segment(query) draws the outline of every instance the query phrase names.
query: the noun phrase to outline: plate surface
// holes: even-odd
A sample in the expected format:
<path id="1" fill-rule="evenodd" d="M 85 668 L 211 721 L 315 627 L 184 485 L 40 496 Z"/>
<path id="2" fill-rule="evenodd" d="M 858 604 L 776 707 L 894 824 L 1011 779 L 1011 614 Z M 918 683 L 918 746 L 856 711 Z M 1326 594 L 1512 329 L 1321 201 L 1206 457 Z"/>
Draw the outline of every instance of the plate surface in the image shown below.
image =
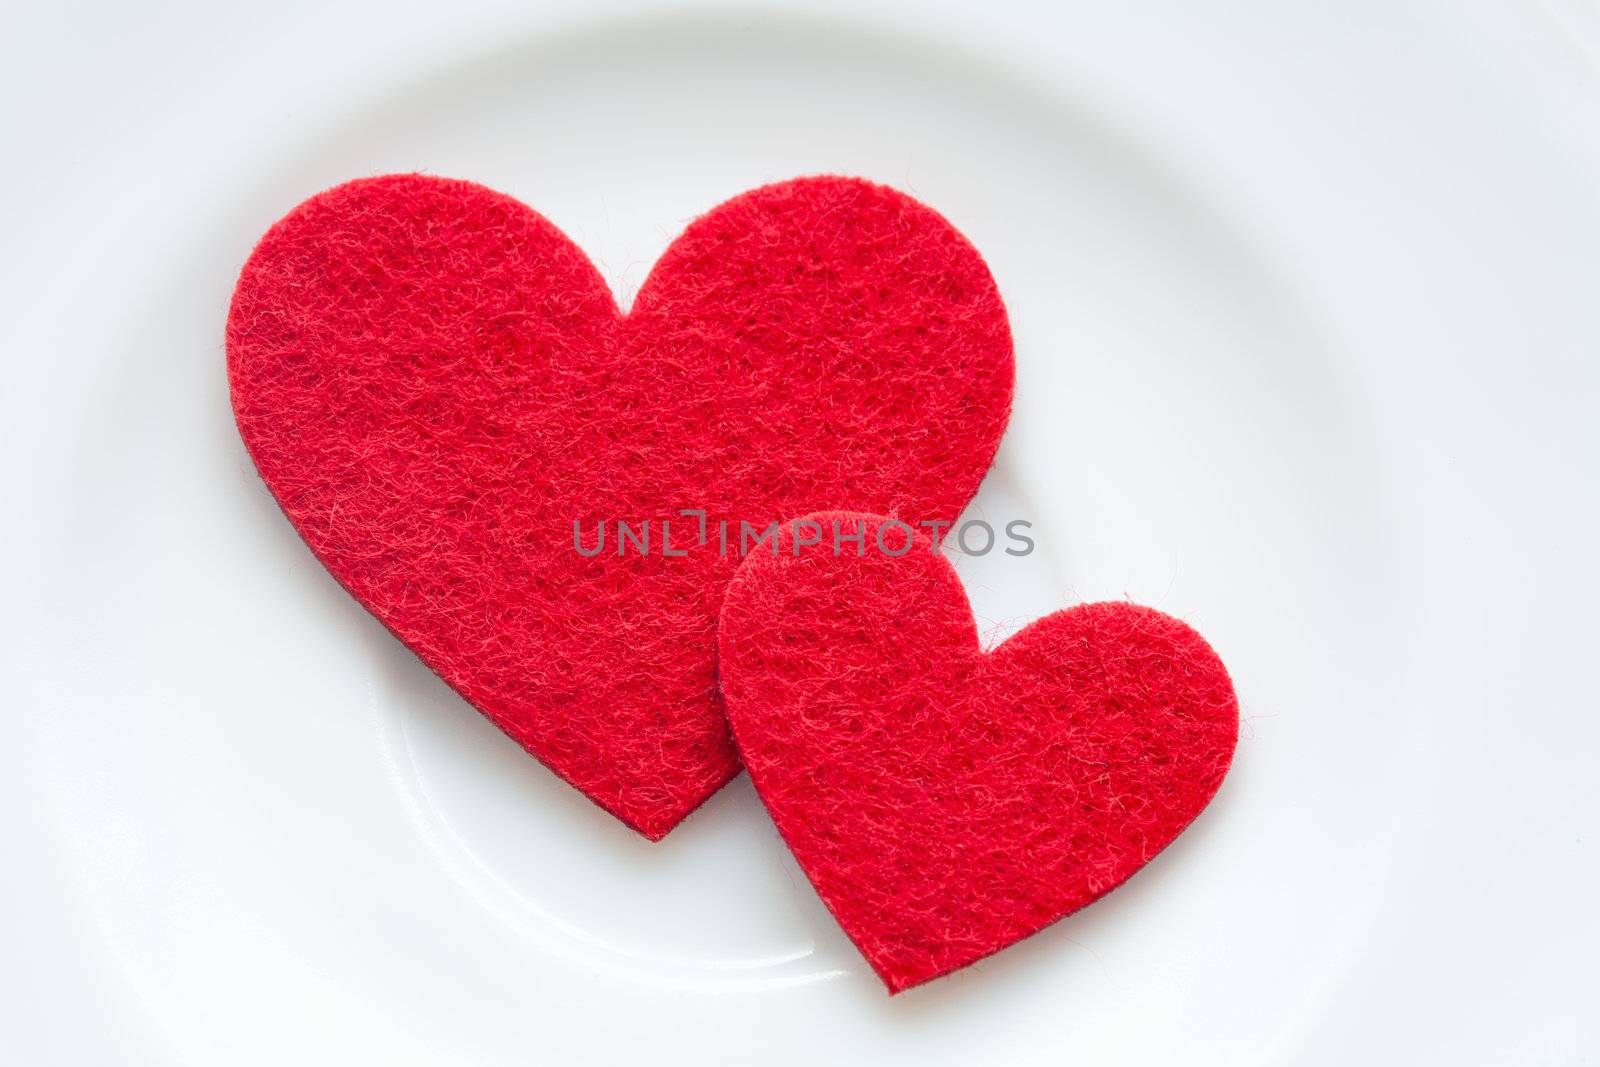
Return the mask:
<path id="1" fill-rule="evenodd" d="M 15 950 L 0 1049 L 18 1062 L 123 1062 L 724 1063 L 1340 1062 L 1371 1047 L 1461 1061 L 1563 1060 L 1598 1051 L 1578 1011 L 1596 930 L 1579 906 L 1595 886 L 1595 718 L 1576 682 L 1594 529 L 1592 404 L 1600 339 L 1600 141 L 1584 120 L 1600 97 L 1585 9 L 1282 8 L 1270 24 L 1238 11 L 1144 4 L 911 14 L 905 12 L 471 8 L 446 27 L 376 6 L 197 17 L 169 6 L 138 25 L 81 27 L 42 7 L 21 18 L 42 59 L 10 76 L 47 103 L 5 116 L 22 163 L 0 182 L 27 211 L 5 276 L 14 395 L 17 604 L 7 621 L 6 707 L 19 726 L 6 753 L 0 831 L 22 874 L 0 889 Z M 996 642 L 1038 615 L 1083 600 L 1127 597 L 1189 619 L 1233 669 L 1245 720 L 1236 766 L 1210 810 L 1128 886 L 1018 947 L 891 1001 L 827 915 L 741 778 L 657 846 L 634 835 L 555 779 L 444 687 L 322 572 L 257 480 L 230 421 L 220 337 L 232 281 L 256 237 L 300 199 L 343 179 L 401 169 L 470 178 L 524 199 L 588 251 L 625 303 L 686 220 L 742 189 L 802 173 L 856 173 L 903 188 L 951 218 L 987 257 L 1011 312 L 1018 357 L 1017 408 L 999 460 L 969 515 L 1034 524 L 1035 554 L 956 558 L 984 632 Z"/>

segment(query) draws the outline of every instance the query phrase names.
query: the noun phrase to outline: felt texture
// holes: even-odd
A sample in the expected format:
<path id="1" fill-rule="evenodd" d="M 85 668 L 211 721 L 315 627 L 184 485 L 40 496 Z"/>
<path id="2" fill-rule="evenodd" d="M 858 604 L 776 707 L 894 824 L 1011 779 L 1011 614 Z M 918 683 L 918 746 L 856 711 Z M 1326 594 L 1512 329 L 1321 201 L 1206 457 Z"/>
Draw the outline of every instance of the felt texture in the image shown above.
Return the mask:
<path id="1" fill-rule="evenodd" d="M 1152 609 L 1119 602 L 1081 605 L 1038 620 L 986 653 L 955 570 L 919 533 L 912 551 L 896 556 L 876 550 L 877 517 L 834 513 L 810 517 L 828 531 L 816 545 L 810 529 L 788 527 L 779 553 L 751 553 L 730 584 L 720 620 L 720 670 L 729 721 L 752 780 L 781 834 L 828 908 L 893 993 L 964 966 L 1022 939 L 1117 887 L 1176 837 L 1211 799 L 1232 761 L 1239 715 L 1229 676 L 1216 654 L 1190 626 Z M 847 534 L 860 522 L 868 532 L 863 555 L 847 540 L 835 556 L 831 524 L 837 520 Z M 895 526 L 883 538 L 891 553 L 903 546 L 906 532 Z"/>
<path id="2" fill-rule="evenodd" d="M 626 315 L 586 256 L 547 220 L 520 202 L 476 184 L 411 174 L 352 181 L 309 199 L 272 227 L 247 260 L 227 323 L 227 363 L 237 425 L 262 478 L 306 543 L 335 578 L 452 687 L 550 768 L 640 833 L 658 839 L 738 771 L 714 678 L 715 621 L 724 587 L 738 562 L 738 527 L 837 505 L 893 513 L 912 521 L 955 519 L 990 465 L 1009 412 L 1013 373 L 1008 321 L 994 282 L 976 250 L 933 210 L 890 188 L 842 176 L 799 179 L 752 190 L 695 219 L 661 257 Z M 650 549 L 617 538 L 617 520 L 650 525 Z M 575 551 L 575 522 L 588 549 L 605 523 L 609 538 L 592 558 Z"/>

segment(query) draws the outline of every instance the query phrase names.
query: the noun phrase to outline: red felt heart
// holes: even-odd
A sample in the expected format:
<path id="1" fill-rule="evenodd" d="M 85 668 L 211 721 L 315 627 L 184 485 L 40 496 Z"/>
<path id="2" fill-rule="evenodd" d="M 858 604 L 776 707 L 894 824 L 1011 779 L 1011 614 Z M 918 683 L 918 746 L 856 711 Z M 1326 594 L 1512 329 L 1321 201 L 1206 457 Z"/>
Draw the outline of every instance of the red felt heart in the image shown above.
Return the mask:
<path id="1" fill-rule="evenodd" d="M 713 673 L 716 615 L 746 521 L 755 533 L 791 514 L 840 505 L 945 522 L 957 516 L 990 464 L 1009 411 L 1013 364 L 1006 312 L 979 254 L 934 211 L 886 187 L 836 176 L 791 181 L 747 192 L 694 221 L 663 255 L 625 316 L 587 257 L 549 222 L 516 200 L 470 183 L 407 174 L 348 183 L 306 201 L 270 229 L 246 263 L 234 295 L 226 341 L 236 422 L 264 481 L 304 539 L 336 579 L 457 691 L 552 769 L 636 830 L 658 839 L 738 771 Z M 604 551 L 585 557 L 597 541 L 597 523 L 608 527 Z M 627 520 L 633 538 L 619 543 L 615 520 Z"/>
<path id="2" fill-rule="evenodd" d="M 720 670 L 728 717 L 756 789 L 821 898 L 893 993 L 962 967 L 1026 937 L 1115 888 L 1173 840 L 1210 800 L 1229 766 L 1237 737 L 1238 708 L 1229 677 L 1215 653 L 1193 629 L 1163 613 L 1126 603 L 1088 603 L 1038 620 L 991 652 L 984 652 L 956 571 L 922 536 L 900 556 L 908 531 L 869 516 L 834 513 L 810 517 L 824 529 L 819 540 L 810 526 L 746 560 L 728 588 L 720 622 Z"/>

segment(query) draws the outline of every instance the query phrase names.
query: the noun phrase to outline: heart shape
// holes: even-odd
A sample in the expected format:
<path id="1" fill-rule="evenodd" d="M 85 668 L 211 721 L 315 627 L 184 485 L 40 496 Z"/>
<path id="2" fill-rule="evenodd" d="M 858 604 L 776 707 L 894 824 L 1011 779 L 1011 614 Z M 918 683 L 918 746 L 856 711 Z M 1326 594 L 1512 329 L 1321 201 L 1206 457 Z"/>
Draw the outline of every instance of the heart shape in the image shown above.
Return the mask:
<path id="1" fill-rule="evenodd" d="M 1188 625 L 1153 610 L 1126 603 L 1086 604 L 1039 619 L 989 653 L 982 650 L 973 616 L 953 566 L 921 535 L 899 556 L 909 533 L 872 516 L 832 513 L 807 517 L 826 531 L 817 544 L 810 528 L 746 559 L 728 589 L 720 621 L 720 672 L 728 716 L 744 762 L 779 831 L 824 902 L 893 993 L 960 968 L 1028 936 L 1114 889 L 1174 839 L 1208 803 L 1229 767 L 1237 738 L 1238 707 L 1228 674 L 1213 649 Z M 864 528 L 864 550 L 851 538 Z"/>
<path id="2" fill-rule="evenodd" d="M 335 578 L 456 691 L 558 774 L 648 838 L 658 839 L 738 771 L 714 676 L 715 614 L 738 557 L 719 536 L 822 507 L 851 506 L 929 522 L 955 519 L 989 467 L 1009 412 L 1013 356 L 1005 311 L 986 266 L 971 245 L 934 211 L 891 189 L 847 177 L 804 178 L 747 192 L 694 221 L 662 256 L 625 316 L 586 256 L 547 220 L 516 200 L 469 182 L 400 175 L 350 182 L 307 200 L 269 230 L 242 269 L 227 325 L 228 370 L 237 425 L 264 481 L 307 544 Z M 584 554 L 607 525 L 614 537 L 595 555 Z M 654 525 L 650 549 L 638 541 L 644 523 Z"/>

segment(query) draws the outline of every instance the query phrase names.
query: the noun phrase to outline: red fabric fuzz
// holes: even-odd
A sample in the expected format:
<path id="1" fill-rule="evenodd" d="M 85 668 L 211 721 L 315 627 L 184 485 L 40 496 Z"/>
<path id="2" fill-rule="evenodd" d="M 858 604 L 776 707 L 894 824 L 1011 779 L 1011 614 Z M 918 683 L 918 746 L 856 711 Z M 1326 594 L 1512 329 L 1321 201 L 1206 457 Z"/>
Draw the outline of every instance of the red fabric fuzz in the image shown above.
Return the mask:
<path id="1" fill-rule="evenodd" d="M 869 509 L 915 520 L 954 520 L 989 467 L 1009 412 L 1013 350 L 997 288 L 977 252 L 935 212 L 892 189 L 844 177 L 800 179 L 747 192 L 694 221 L 663 255 L 626 316 L 586 256 L 548 221 L 518 201 L 471 183 L 404 175 L 351 182 L 307 200 L 269 230 L 242 270 L 227 327 L 228 366 L 237 424 L 263 479 L 301 535 L 334 577 L 461 695 L 556 772 L 637 831 L 658 839 L 738 771 L 714 680 L 715 614 L 737 560 L 738 530 L 829 506 Z M 615 520 L 650 524 L 650 552 L 617 544 Z M 605 549 L 590 559 L 575 550 L 575 520 L 588 549 L 607 525 Z M 717 523 L 731 520 L 734 547 L 724 556 Z M 704 509 L 708 537 L 679 509 Z"/>
<path id="2" fill-rule="evenodd" d="M 757 791 L 820 896 L 893 993 L 947 973 L 1021 940 L 1118 886 L 1177 836 L 1211 799 L 1231 762 L 1239 712 L 1229 676 L 1216 654 L 1196 632 L 1177 619 L 1128 603 L 1084 604 L 1039 620 L 986 654 L 955 570 L 921 536 L 904 556 L 887 556 L 874 544 L 882 519 L 859 515 L 812 515 L 826 532 L 819 543 L 751 554 L 729 586 L 720 622 L 720 670 L 729 721 Z M 848 534 L 866 523 L 865 555 L 848 539 L 835 555 L 832 523 Z M 905 544 L 905 531 L 887 526 L 883 540 L 892 553 Z"/>

